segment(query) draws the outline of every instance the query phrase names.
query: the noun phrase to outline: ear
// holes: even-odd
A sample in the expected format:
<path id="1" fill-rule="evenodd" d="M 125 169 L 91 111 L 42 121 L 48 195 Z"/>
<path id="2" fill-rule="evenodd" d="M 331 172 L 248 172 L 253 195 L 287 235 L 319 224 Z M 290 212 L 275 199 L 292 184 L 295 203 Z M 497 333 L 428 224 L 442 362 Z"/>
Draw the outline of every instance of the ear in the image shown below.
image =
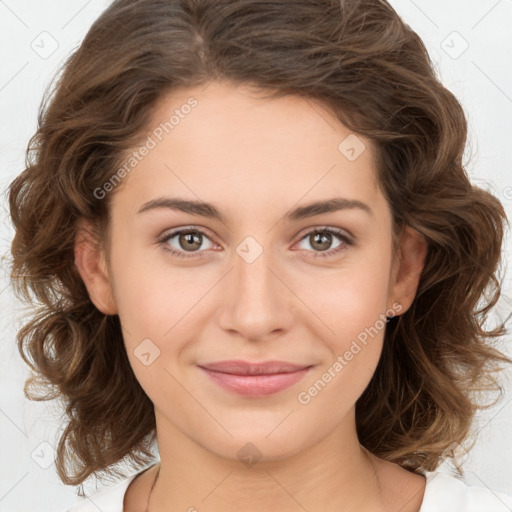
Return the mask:
<path id="1" fill-rule="evenodd" d="M 75 255 L 75 264 L 86 287 L 90 298 L 98 310 L 107 315 L 112 315 L 117 314 L 118 310 L 113 297 L 112 289 L 105 257 L 104 249 L 95 235 L 91 224 L 83 219 L 79 219 L 77 223 L 77 232 L 75 238 L 74 257 Z"/>
<path id="2" fill-rule="evenodd" d="M 393 303 L 397 302 L 401 305 L 400 314 L 404 313 L 409 309 L 415 298 L 421 274 L 424 267 L 426 257 L 428 250 L 428 244 L 421 234 L 409 226 L 406 226 L 400 238 L 400 242 L 397 253 L 394 258 L 389 291 L 388 307 L 392 308 Z"/>

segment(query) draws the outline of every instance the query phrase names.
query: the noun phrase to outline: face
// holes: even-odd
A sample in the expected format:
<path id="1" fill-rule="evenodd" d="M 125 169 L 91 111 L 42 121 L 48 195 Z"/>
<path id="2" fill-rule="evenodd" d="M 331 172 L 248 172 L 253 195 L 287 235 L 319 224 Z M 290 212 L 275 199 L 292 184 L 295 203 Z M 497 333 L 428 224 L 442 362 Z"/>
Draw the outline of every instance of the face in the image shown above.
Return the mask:
<path id="1" fill-rule="evenodd" d="M 336 431 L 355 427 L 350 413 L 374 373 L 382 348 L 387 315 L 402 314 L 411 302 L 419 274 L 412 255 L 406 272 L 394 258 L 392 244 L 392 220 L 389 205 L 377 185 L 375 154 L 368 140 L 353 134 L 318 103 L 293 96 L 277 99 L 263 99 L 247 87 L 215 82 L 206 87 L 183 90 L 166 97 L 155 107 L 149 129 L 141 143 L 149 148 L 112 195 L 109 259 L 102 285 L 88 275 L 78 255 L 76 260 L 96 306 L 120 316 L 127 353 L 136 377 L 154 404 L 159 434 L 172 431 L 221 456 L 235 459 L 240 448 L 249 442 L 268 457 L 287 457 L 314 445 Z M 239 365 L 209 366 L 226 360 L 253 363 L 280 361 L 275 367 L 266 367 L 267 375 L 239 375 L 248 369 Z M 178 110 L 172 129 L 164 123 Z M 211 204 L 192 209 L 189 201 Z M 328 200 L 327 206 L 308 207 Z"/>

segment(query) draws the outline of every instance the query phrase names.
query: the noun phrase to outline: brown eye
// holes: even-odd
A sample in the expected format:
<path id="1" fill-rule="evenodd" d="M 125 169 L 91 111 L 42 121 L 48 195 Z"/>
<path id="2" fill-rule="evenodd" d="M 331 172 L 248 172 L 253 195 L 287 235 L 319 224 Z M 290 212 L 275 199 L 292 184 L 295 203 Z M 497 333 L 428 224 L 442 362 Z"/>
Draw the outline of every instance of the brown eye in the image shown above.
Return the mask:
<path id="1" fill-rule="evenodd" d="M 328 227 L 325 228 L 317 229 L 306 234 L 301 240 L 300 242 L 307 241 L 314 253 L 314 257 L 326 257 L 336 255 L 347 249 L 350 246 L 355 244 L 343 231 Z M 339 243 L 333 248 L 331 248 L 335 239 L 339 239 Z"/>
<path id="2" fill-rule="evenodd" d="M 311 246 L 319 250 L 323 251 L 329 249 L 332 242 L 332 235 L 329 233 L 323 233 L 319 232 L 319 233 L 310 234 Z"/>
<path id="3" fill-rule="evenodd" d="M 187 251 L 194 251 L 195 249 L 199 249 L 202 243 L 202 235 L 197 232 L 189 232 L 185 233 L 180 233 L 178 236 L 178 243 L 180 247 Z"/>
<path id="4" fill-rule="evenodd" d="M 158 242 L 163 245 L 165 250 L 177 256 L 186 258 L 187 257 L 202 257 L 206 250 L 212 248 L 213 244 L 208 236 L 200 230 L 196 229 L 181 229 L 164 235 Z M 206 240 L 212 244 L 208 247 L 201 249 L 202 246 Z M 189 256 L 185 253 L 191 254 Z"/>

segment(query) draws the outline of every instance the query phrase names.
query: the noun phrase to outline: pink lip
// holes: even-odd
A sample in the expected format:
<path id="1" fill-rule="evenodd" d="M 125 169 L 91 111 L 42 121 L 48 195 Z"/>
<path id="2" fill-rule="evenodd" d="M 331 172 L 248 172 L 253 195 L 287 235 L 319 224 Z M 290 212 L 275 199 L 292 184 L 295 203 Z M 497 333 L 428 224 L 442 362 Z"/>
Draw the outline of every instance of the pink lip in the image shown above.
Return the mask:
<path id="1" fill-rule="evenodd" d="M 229 391 L 246 396 L 257 397 L 267 396 L 285 389 L 299 381 L 309 370 L 311 366 L 298 365 L 281 361 L 268 361 L 261 363 L 250 363 L 243 361 L 223 361 L 199 366 L 216 384 Z"/>

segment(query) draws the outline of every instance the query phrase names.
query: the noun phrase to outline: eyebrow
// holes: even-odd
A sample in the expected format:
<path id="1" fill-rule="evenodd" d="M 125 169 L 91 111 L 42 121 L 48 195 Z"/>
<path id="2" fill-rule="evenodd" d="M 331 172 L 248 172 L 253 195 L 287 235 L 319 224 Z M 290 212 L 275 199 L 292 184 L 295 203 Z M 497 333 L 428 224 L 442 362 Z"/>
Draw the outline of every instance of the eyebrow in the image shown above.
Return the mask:
<path id="1" fill-rule="evenodd" d="M 187 200 L 178 198 L 160 197 L 143 204 L 138 211 L 138 214 L 157 209 L 163 208 L 181 211 L 190 214 L 218 220 L 225 223 L 226 219 L 219 209 L 212 204 L 203 201 Z M 287 213 L 284 217 L 285 222 L 296 221 L 325 213 L 329 213 L 341 210 L 354 209 L 358 209 L 374 216 L 373 210 L 366 204 L 358 200 L 337 197 L 326 200 L 314 202 L 294 209 Z"/>

